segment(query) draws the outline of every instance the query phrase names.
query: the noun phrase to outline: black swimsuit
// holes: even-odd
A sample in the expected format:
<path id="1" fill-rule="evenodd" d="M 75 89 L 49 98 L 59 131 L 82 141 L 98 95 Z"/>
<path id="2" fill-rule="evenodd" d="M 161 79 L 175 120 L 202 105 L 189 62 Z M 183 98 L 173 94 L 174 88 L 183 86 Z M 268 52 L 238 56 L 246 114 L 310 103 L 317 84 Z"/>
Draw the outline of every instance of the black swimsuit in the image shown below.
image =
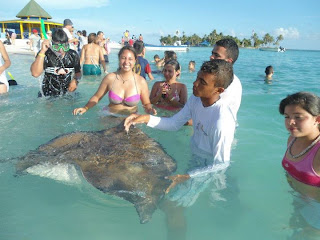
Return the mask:
<path id="1" fill-rule="evenodd" d="M 64 58 L 58 57 L 50 48 L 45 54 L 46 56 L 44 60 L 44 68 L 45 72 L 42 84 L 42 91 L 44 96 L 55 96 L 65 94 L 68 90 L 69 85 L 72 79 L 73 75 L 72 73 L 77 73 L 81 71 L 80 62 L 79 56 L 76 51 L 70 49 L 70 50 L 66 52 Z M 65 69 L 66 74 L 62 75 L 59 75 L 58 72 L 61 69 Z"/>

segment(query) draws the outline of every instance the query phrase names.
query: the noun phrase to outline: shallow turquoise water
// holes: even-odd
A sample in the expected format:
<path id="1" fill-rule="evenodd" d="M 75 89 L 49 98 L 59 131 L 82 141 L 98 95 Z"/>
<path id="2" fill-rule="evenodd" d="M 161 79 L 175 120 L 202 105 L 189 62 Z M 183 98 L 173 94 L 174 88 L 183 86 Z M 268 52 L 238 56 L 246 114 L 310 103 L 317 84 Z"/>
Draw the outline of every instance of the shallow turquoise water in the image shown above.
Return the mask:
<path id="1" fill-rule="evenodd" d="M 164 213 L 158 209 L 149 223 L 141 225 L 134 207 L 127 201 L 99 192 L 81 178 L 71 177 L 70 181 L 60 181 L 32 175 L 15 176 L 15 158 L 23 155 L 61 134 L 76 131 L 99 130 L 110 127 L 110 123 L 101 115 L 101 108 L 109 101 L 105 98 L 93 109 L 83 116 L 72 116 L 71 111 L 76 107 L 83 106 L 96 90 L 101 80 L 99 77 L 87 77 L 82 79 L 76 95 L 50 100 L 38 99 L 39 81 L 30 75 L 30 66 L 33 59 L 31 55 L 10 55 L 12 65 L 9 70 L 18 82 L 18 86 L 12 87 L 9 94 L 0 96 L 0 216 L 0 239 L 78 239 L 166 239 L 168 230 Z M 234 67 L 236 73 L 243 85 L 243 96 L 238 118 L 239 125 L 236 131 L 234 147 L 232 151 L 232 163 L 226 173 L 226 187 L 219 191 L 220 201 L 214 196 L 214 186 L 210 186 L 203 191 L 193 205 L 184 209 L 185 229 L 186 239 L 258 239 L 262 240 L 299 239 L 318 239 L 319 233 L 315 233 L 297 210 L 295 200 L 296 194 L 287 183 L 281 162 L 286 147 L 287 133 L 284 127 L 283 118 L 278 112 L 278 104 L 286 95 L 298 91 L 311 91 L 320 95 L 319 79 L 320 51 L 288 51 L 284 53 L 265 52 L 241 48 L 239 58 Z M 186 127 L 177 132 L 169 133 L 142 127 L 147 134 L 160 142 L 167 152 L 178 162 L 179 172 L 183 172 L 186 162 L 190 158 L 189 141 L 192 130 Z M 182 67 L 182 75 L 180 81 L 186 83 L 190 95 L 196 73 L 189 73 L 187 69 L 189 60 L 195 60 L 197 70 L 202 62 L 209 59 L 211 48 L 192 48 L 189 52 L 177 54 Z M 267 84 L 263 82 L 264 68 L 272 64 L 275 70 L 273 84 Z M 117 68 L 116 51 L 112 51 L 110 58 L 109 73 Z M 147 52 L 146 58 L 151 62 L 154 54 L 164 55 L 160 52 Z M 68 173 L 59 170 L 55 173 L 59 178 L 68 177 Z M 156 80 L 162 80 L 161 75 L 154 74 Z M 153 83 L 149 82 L 150 90 Z"/>

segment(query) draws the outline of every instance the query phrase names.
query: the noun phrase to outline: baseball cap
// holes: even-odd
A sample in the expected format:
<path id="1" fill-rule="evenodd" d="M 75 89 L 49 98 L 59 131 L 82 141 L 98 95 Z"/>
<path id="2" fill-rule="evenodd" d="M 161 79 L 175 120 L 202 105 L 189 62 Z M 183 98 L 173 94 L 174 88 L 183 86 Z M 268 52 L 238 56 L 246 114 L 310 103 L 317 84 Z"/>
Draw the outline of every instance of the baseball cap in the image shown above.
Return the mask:
<path id="1" fill-rule="evenodd" d="M 64 22 L 64 26 L 71 25 L 72 27 L 73 24 L 71 20 L 69 19 L 65 19 Z"/>

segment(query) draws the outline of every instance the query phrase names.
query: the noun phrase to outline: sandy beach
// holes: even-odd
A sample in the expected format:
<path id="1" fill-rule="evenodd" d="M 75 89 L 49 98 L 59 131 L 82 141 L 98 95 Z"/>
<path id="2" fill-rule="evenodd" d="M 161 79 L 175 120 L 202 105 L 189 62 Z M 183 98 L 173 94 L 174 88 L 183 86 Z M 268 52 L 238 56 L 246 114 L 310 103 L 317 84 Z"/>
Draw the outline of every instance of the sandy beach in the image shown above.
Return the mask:
<path id="1" fill-rule="evenodd" d="M 15 41 L 15 45 L 10 45 L 4 44 L 6 50 L 9 55 L 12 54 L 25 54 L 32 55 L 34 54 L 33 51 L 30 50 L 30 46 L 27 44 L 28 40 L 26 39 L 16 39 Z M 2 38 L 1 41 L 3 42 L 7 39 Z"/>

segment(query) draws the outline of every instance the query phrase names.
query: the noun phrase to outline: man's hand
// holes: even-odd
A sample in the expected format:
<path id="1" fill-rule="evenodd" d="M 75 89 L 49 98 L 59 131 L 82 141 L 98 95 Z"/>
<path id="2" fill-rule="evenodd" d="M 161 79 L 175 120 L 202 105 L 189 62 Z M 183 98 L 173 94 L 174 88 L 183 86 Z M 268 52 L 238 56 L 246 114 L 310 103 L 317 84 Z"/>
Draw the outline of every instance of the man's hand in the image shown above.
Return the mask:
<path id="1" fill-rule="evenodd" d="M 129 129 L 131 125 L 134 125 L 138 123 L 148 123 L 150 119 L 150 115 L 142 115 L 136 114 L 132 114 L 126 118 L 124 123 L 125 131 L 128 132 L 129 132 Z"/>
<path id="2" fill-rule="evenodd" d="M 181 183 L 184 182 L 190 178 L 191 177 L 187 174 L 183 175 L 181 175 L 169 176 L 165 178 L 173 181 L 172 182 L 168 188 L 166 189 L 165 193 L 168 194 L 172 188 L 174 188 L 176 185 Z"/>
<path id="3" fill-rule="evenodd" d="M 48 39 L 44 39 L 42 43 L 41 50 L 41 52 L 45 53 L 50 47 L 51 45 L 49 40 Z"/>

